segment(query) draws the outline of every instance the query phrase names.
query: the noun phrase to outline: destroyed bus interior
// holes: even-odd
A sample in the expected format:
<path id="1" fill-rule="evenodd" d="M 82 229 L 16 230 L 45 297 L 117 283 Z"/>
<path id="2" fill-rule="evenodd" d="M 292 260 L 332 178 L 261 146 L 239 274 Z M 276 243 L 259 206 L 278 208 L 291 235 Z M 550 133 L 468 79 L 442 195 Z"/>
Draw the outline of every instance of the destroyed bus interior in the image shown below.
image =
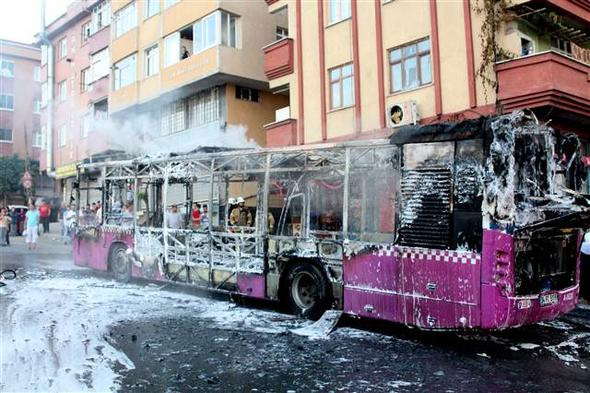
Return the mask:
<path id="1" fill-rule="evenodd" d="M 120 272 L 124 279 L 135 275 L 151 279 L 179 281 L 274 300 L 289 299 L 301 313 L 315 304 L 301 294 L 312 293 L 322 298 L 322 306 L 343 308 L 346 286 L 356 286 L 361 293 L 385 285 L 394 288 L 377 267 L 372 277 L 363 275 L 361 259 L 391 257 L 393 266 L 404 265 L 410 270 L 398 272 L 399 286 L 414 280 L 404 275 L 423 273 L 421 258 L 459 261 L 469 266 L 452 268 L 458 282 L 470 283 L 458 289 L 478 304 L 480 287 L 488 280 L 501 284 L 502 296 L 521 296 L 575 287 L 581 235 L 589 227 L 588 198 L 582 193 L 579 142 L 571 136 L 557 136 L 551 128 L 539 123 L 531 112 L 516 112 L 509 115 L 465 121 L 458 123 L 400 127 L 388 139 L 272 149 L 212 150 L 80 166 L 80 174 L 100 172 L 104 208 L 101 227 L 78 225 L 78 239 L 108 239 L 102 242 L 77 243 L 73 249 L 82 265 L 91 266 L 92 251 L 104 256 L 107 269 Z M 431 281 L 423 298 L 438 302 L 442 299 Z M 117 244 L 117 250 L 128 248 L 130 268 L 108 244 Z M 468 304 L 454 297 L 447 304 Z M 435 278 L 454 286 L 452 278 Z M 373 309 L 373 304 L 364 304 L 359 309 Z M 406 322 L 430 327 L 429 322 Z M 485 252 L 506 243 L 501 250 Z M 422 293 L 421 286 L 410 293 Z"/>

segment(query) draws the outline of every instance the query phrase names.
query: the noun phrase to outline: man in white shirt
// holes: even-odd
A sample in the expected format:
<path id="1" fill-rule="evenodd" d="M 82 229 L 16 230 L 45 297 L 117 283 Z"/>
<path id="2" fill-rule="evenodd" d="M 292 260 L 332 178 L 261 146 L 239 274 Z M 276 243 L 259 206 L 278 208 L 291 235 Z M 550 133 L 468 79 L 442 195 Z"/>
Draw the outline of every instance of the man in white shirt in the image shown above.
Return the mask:
<path id="1" fill-rule="evenodd" d="M 183 225 L 183 221 L 182 214 L 178 211 L 178 207 L 175 205 L 173 205 L 170 212 L 168 212 L 167 219 L 167 227 L 173 229 L 182 229 Z"/>
<path id="2" fill-rule="evenodd" d="M 69 244 L 73 227 L 76 220 L 76 213 L 72 206 L 68 206 L 67 210 L 64 213 L 63 219 L 64 223 L 64 244 Z"/>

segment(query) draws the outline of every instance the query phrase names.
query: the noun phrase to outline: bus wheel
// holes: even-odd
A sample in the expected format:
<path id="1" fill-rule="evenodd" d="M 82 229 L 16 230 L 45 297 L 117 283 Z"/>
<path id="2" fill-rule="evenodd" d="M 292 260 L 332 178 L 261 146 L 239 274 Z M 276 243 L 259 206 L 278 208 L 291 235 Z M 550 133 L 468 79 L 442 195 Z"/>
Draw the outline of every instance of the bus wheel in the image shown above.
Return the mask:
<path id="1" fill-rule="evenodd" d="M 287 276 L 287 284 L 288 282 L 287 295 L 288 303 L 291 310 L 294 314 L 304 316 L 313 319 L 318 319 L 329 306 L 329 292 L 327 282 L 319 268 L 313 264 L 309 263 L 298 263 L 291 268 Z"/>
<path id="2" fill-rule="evenodd" d="M 126 252 L 128 248 L 122 244 L 114 244 L 111 249 L 109 256 L 109 267 L 113 274 L 116 279 L 121 281 L 128 282 L 131 278 L 131 268 L 129 260 Z"/>

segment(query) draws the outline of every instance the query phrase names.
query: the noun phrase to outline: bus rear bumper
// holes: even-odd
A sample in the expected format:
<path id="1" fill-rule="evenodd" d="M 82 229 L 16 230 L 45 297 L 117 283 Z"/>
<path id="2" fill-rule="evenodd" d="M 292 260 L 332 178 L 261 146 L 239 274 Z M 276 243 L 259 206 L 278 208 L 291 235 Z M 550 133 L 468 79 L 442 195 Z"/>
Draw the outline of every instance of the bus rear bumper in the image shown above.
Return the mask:
<path id="1" fill-rule="evenodd" d="M 485 329 L 503 329 L 517 327 L 554 319 L 574 309 L 578 301 L 579 291 L 579 285 L 574 286 L 561 290 L 546 292 L 541 294 L 526 296 L 510 297 L 502 296 L 498 288 L 493 285 L 482 285 L 481 327 Z M 544 305 L 542 305 L 541 297 L 544 297 Z"/>

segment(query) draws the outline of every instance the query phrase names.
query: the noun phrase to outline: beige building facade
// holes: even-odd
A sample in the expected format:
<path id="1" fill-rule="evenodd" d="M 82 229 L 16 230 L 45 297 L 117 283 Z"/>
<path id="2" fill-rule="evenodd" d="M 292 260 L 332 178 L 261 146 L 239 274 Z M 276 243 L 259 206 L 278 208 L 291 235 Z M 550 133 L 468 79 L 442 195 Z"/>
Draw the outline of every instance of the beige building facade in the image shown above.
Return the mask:
<path id="1" fill-rule="evenodd" d="M 191 1 L 187 0 L 148 0 L 144 1 L 112 1 L 113 18 L 111 56 L 113 74 L 109 102 L 109 111 L 114 120 L 122 122 L 144 142 L 148 151 L 187 151 L 204 144 L 223 144 L 234 136 L 264 146 L 266 141 L 263 125 L 273 121 L 277 109 L 288 105 L 288 97 L 270 94 L 267 79 L 263 72 L 263 58 L 259 49 L 275 40 L 277 28 L 286 18 L 268 13 L 264 2 L 253 2 L 218 0 Z"/>
<path id="2" fill-rule="evenodd" d="M 590 120 L 590 3 L 579 1 L 514 1 L 506 7 L 497 4 L 493 9 L 484 7 L 487 2 L 472 0 L 449 1 L 435 0 L 333 0 L 327 1 L 267 0 L 269 13 L 288 18 L 288 35 L 264 48 L 264 69 L 274 93 L 289 97 L 289 112 L 265 127 L 269 146 L 275 146 L 388 136 L 403 124 L 423 124 L 464 119 L 531 107 L 541 119 L 551 119 L 557 129 L 576 132 L 583 138 L 587 155 Z M 493 14 L 500 20 L 498 29 L 489 29 L 484 21 Z M 484 48 L 482 42 L 491 41 L 495 44 Z"/>

